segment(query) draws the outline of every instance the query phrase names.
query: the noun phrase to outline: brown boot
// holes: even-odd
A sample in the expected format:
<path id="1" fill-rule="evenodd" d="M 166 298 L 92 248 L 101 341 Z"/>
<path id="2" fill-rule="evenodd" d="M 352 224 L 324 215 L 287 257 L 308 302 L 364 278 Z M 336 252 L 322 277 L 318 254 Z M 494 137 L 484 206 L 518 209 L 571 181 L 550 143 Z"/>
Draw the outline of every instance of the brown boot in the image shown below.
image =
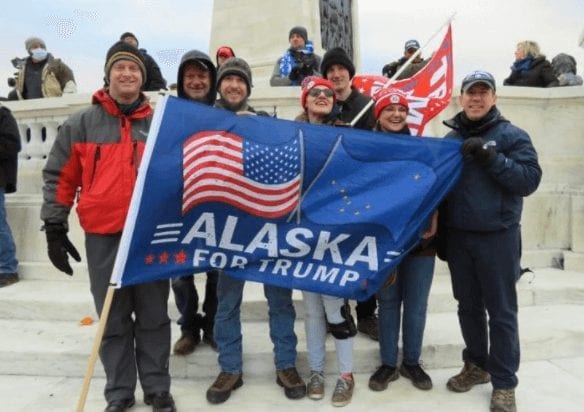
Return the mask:
<path id="1" fill-rule="evenodd" d="M 298 399 L 303 398 L 306 394 L 306 385 L 298 373 L 296 367 L 289 368 L 276 371 L 277 375 L 277 383 L 284 388 L 285 394 L 287 398 L 292 399 Z"/>
<path id="2" fill-rule="evenodd" d="M 516 408 L 515 393 L 514 389 L 494 389 L 492 393 L 490 407 L 490 412 L 516 412 Z"/>
<path id="3" fill-rule="evenodd" d="M 468 392 L 473 386 L 490 382 L 490 374 L 478 366 L 468 361 L 466 361 L 464 366 L 460 373 L 449 379 L 447 383 L 447 388 L 452 391 L 457 392 Z"/>
<path id="4" fill-rule="evenodd" d="M 173 348 L 174 354 L 184 356 L 193 353 L 196 347 L 200 342 L 200 337 L 198 334 L 194 334 L 190 332 L 182 332 L 182 334 L 175 344 Z"/>
<path id="5" fill-rule="evenodd" d="M 221 372 L 213 384 L 209 388 L 206 393 L 206 397 L 209 402 L 213 404 L 217 404 L 225 402 L 230 396 L 232 391 L 235 390 L 243 385 L 242 375 L 241 373 L 233 374 Z"/>

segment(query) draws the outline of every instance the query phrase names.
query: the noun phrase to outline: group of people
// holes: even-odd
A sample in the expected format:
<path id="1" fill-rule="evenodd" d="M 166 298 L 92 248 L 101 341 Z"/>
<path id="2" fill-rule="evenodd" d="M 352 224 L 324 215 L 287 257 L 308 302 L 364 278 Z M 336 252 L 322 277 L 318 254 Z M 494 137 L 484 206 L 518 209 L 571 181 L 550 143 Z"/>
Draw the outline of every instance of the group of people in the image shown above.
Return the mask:
<path id="1" fill-rule="evenodd" d="M 428 222 L 417 249 L 412 250 L 372 298 L 357 304 L 357 324 L 346 299 L 303 291 L 309 375 L 306 383 L 297 370 L 297 337 L 294 331 L 296 314 L 290 289 L 264 284 L 268 306 L 269 332 L 274 348 L 275 380 L 288 399 L 323 399 L 325 387 L 325 342 L 330 332 L 335 342 L 338 375 L 330 401 L 335 407 L 350 404 L 355 384 L 353 373 L 353 338 L 359 329 L 379 341 L 381 364 L 368 380 L 369 389 L 380 392 L 401 375 L 419 389 L 430 390 L 434 384 L 422 366 L 421 356 L 427 306 L 437 250 L 448 263 L 465 347 L 461 372 L 446 382 L 449 390 L 462 393 L 479 384 L 492 382 L 491 411 L 514 411 L 519 359 L 516 283 L 520 273 L 522 199 L 535 191 L 542 177 L 537 154 L 526 132 L 511 124 L 497 111 L 495 78 L 486 71 L 469 72 L 463 80 L 459 100 L 462 111 L 444 124 L 453 130 L 445 138 L 460 140 L 464 164 L 460 180 Z M 153 111 L 143 91 L 153 70 L 133 34 L 127 32 L 107 51 L 104 68 L 104 86 L 94 93 L 91 106 L 69 117 L 61 127 L 43 170 L 43 201 L 41 212 L 50 260 L 57 269 L 72 275 L 69 256 L 78 261 L 82 258 L 67 236 L 69 214 L 75 203 L 85 238 L 86 257 L 95 308 L 101 314 Z M 224 403 L 243 382 L 241 311 L 244 282 L 219 269 L 206 274 L 204 314 L 198 313 L 199 299 L 192 275 L 116 289 L 99 354 L 106 373 L 105 399 L 107 412 L 125 411 L 134 404 L 138 378 L 144 394 L 144 402 L 157 411 L 171 412 L 177 409 L 170 391 L 169 361 L 171 346 L 168 300 L 171 283 L 180 315 L 181 335 L 174 345 L 175 355 L 191 354 L 202 340 L 217 350 L 220 373 L 205 393 L 209 404 Z M 296 25 L 289 32 L 290 47 L 275 66 L 271 82 L 301 86 L 300 113 L 295 120 L 316 125 L 349 126 L 357 114 L 370 107 L 352 127 L 373 131 L 371 139 L 383 139 L 385 133 L 410 135 L 406 120 L 409 110 L 407 94 L 396 88 L 383 89 L 371 100 L 350 85 L 356 69 L 350 56 L 340 47 L 329 49 L 322 58 L 315 55 L 304 28 Z M 252 89 L 252 72 L 247 62 L 225 46 L 216 51 L 217 66 L 206 53 L 193 49 L 182 56 L 177 74 L 177 97 L 244 115 L 267 115 L 248 104 Z M 18 153 L 20 141 L 1 118 L 0 158 Z M 0 196 L 11 191 L 10 171 L 0 166 Z M 0 271 L 16 271 L 15 262 Z M 403 355 L 399 365 L 400 329 Z M 5 234 L 0 218 L 0 237 Z M 31 42 L 31 51 L 40 48 Z"/>
<path id="2" fill-rule="evenodd" d="M 511 67 L 511 73 L 502 83 L 508 86 L 541 87 L 574 86 L 583 84 L 583 78 L 577 74 L 577 66 L 574 57 L 564 53 L 557 54 L 551 62 L 547 60 L 545 55 L 541 53 L 538 42 L 528 40 L 519 42 L 516 46 L 515 59 Z M 419 51 L 420 45 L 417 40 L 412 39 L 405 42 L 403 56 L 398 60 L 384 66 L 381 73 L 386 77 L 391 78 L 395 76 L 395 80 L 400 80 L 411 77 L 425 66 L 431 59 L 423 59 Z M 415 55 L 412 61 L 406 66 L 406 62 Z"/>

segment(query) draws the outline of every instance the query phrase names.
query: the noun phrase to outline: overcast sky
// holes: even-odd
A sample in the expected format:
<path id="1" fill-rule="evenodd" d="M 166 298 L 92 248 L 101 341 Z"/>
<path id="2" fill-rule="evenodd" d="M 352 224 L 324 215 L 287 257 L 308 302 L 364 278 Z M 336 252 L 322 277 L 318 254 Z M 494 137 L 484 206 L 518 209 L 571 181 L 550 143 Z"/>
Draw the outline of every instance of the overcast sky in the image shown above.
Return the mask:
<path id="1" fill-rule="evenodd" d="M 383 65 L 400 57 L 406 40 L 414 37 L 424 45 L 451 14 L 456 13 L 453 24 L 455 83 L 459 83 L 466 72 L 479 68 L 491 71 L 499 84 L 508 76 L 516 44 L 523 40 L 536 40 L 549 59 L 561 52 L 572 54 L 577 59 L 579 75 L 584 67 L 584 49 L 578 47 L 578 40 L 584 30 L 584 0 L 420 0 L 401 2 L 382 0 L 359 0 L 359 18 L 361 57 L 361 73 L 380 74 Z M 158 62 L 168 83 L 175 82 L 178 60 L 184 51 L 194 48 L 208 51 L 213 0 L 88 0 L 82 1 L 64 0 L 4 1 L 1 20 L 2 44 L 0 56 L 0 96 L 6 96 L 9 90 L 5 80 L 15 72 L 10 62 L 13 57 L 25 57 L 24 40 L 33 34 L 45 40 L 49 52 L 62 59 L 74 70 L 80 92 L 92 92 L 102 84 L 105 52 L 123 31 L 134 31 L 139 38 L 141 47 L 145 47 Z M 429 46 L 427 56 L 440 41 L 441 33 Z"/>

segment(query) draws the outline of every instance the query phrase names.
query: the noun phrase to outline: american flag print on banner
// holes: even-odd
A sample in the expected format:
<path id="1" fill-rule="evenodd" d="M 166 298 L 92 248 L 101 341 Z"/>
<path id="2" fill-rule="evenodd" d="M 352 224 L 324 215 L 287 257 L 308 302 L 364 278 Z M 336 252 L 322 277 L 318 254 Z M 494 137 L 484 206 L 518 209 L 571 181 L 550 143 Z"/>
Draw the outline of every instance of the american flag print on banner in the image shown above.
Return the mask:
<path id="1" fill-rule="evenodd" d="M 193 135 L 183 143 L 183 195 L 182 210 L 183 216 L 196 205 L 208 202 L 223 202 L 245 211 L 253 215 L 265 218 L 277 218 L 291 212 L 297 207 L 300 195 L 301 172 L 301 150 L 298 136 L 289 142 L 279 145 L 269 145 L 258 143 L 226 131 L 203 131 Z"/>

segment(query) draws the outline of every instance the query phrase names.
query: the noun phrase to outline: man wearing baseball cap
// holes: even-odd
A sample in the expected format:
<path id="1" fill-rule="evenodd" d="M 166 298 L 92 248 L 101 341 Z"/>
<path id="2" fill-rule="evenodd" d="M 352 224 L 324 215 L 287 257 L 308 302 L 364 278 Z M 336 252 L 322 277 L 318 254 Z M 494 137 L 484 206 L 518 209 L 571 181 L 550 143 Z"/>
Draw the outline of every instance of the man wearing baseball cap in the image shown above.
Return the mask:
<path id="1" fill-rule="evenodd" d="M 402 57 L 398 60 L 384 66 L 381 73 L 386 77 L 391 78 L 421 46 L 418 41 L 414 39 L 410 39 L 404 43 L 404 52 Z M 430 59 L 423 59 L 420 53 L 402 72 L 395 80 L 399 80 L 409 78 L 416 74 L 419 71 L 428 63 Z"/>
<path id="2" fill-rule="evenodd" d="M 459 101 L 462 111 L 443 123 L 453 130 L 445 137 L 460 140 L 464 164 L 460 180 L 447 197 L 439 213 L 445 227 L 438 235 L 445 242 L 442 257 L 447 260 L 451 275 L 453 294 L 458 303 L 458 315 L 465 346 L 462 355 L 464 366 L 461 372 L 448 380 L 447 389 L 456 392 L 466 392 L 476 385 L 491 382 L 493 387 L 491 399 L 491 411 L 516 411 L 515 391 L 518 381 L 516 374 L 519 367 L 520 347 L 518 331 L 516 282 L 520 275 L 521 239 L 520 223 L 522 211 L 523 198 L 537 190 L 542 174 L 536 151 L 527 133 L 504 118 L 496 107 L 496 83 L 493 75 L 485 71 L 473 71 L 463 78 Z"/>

